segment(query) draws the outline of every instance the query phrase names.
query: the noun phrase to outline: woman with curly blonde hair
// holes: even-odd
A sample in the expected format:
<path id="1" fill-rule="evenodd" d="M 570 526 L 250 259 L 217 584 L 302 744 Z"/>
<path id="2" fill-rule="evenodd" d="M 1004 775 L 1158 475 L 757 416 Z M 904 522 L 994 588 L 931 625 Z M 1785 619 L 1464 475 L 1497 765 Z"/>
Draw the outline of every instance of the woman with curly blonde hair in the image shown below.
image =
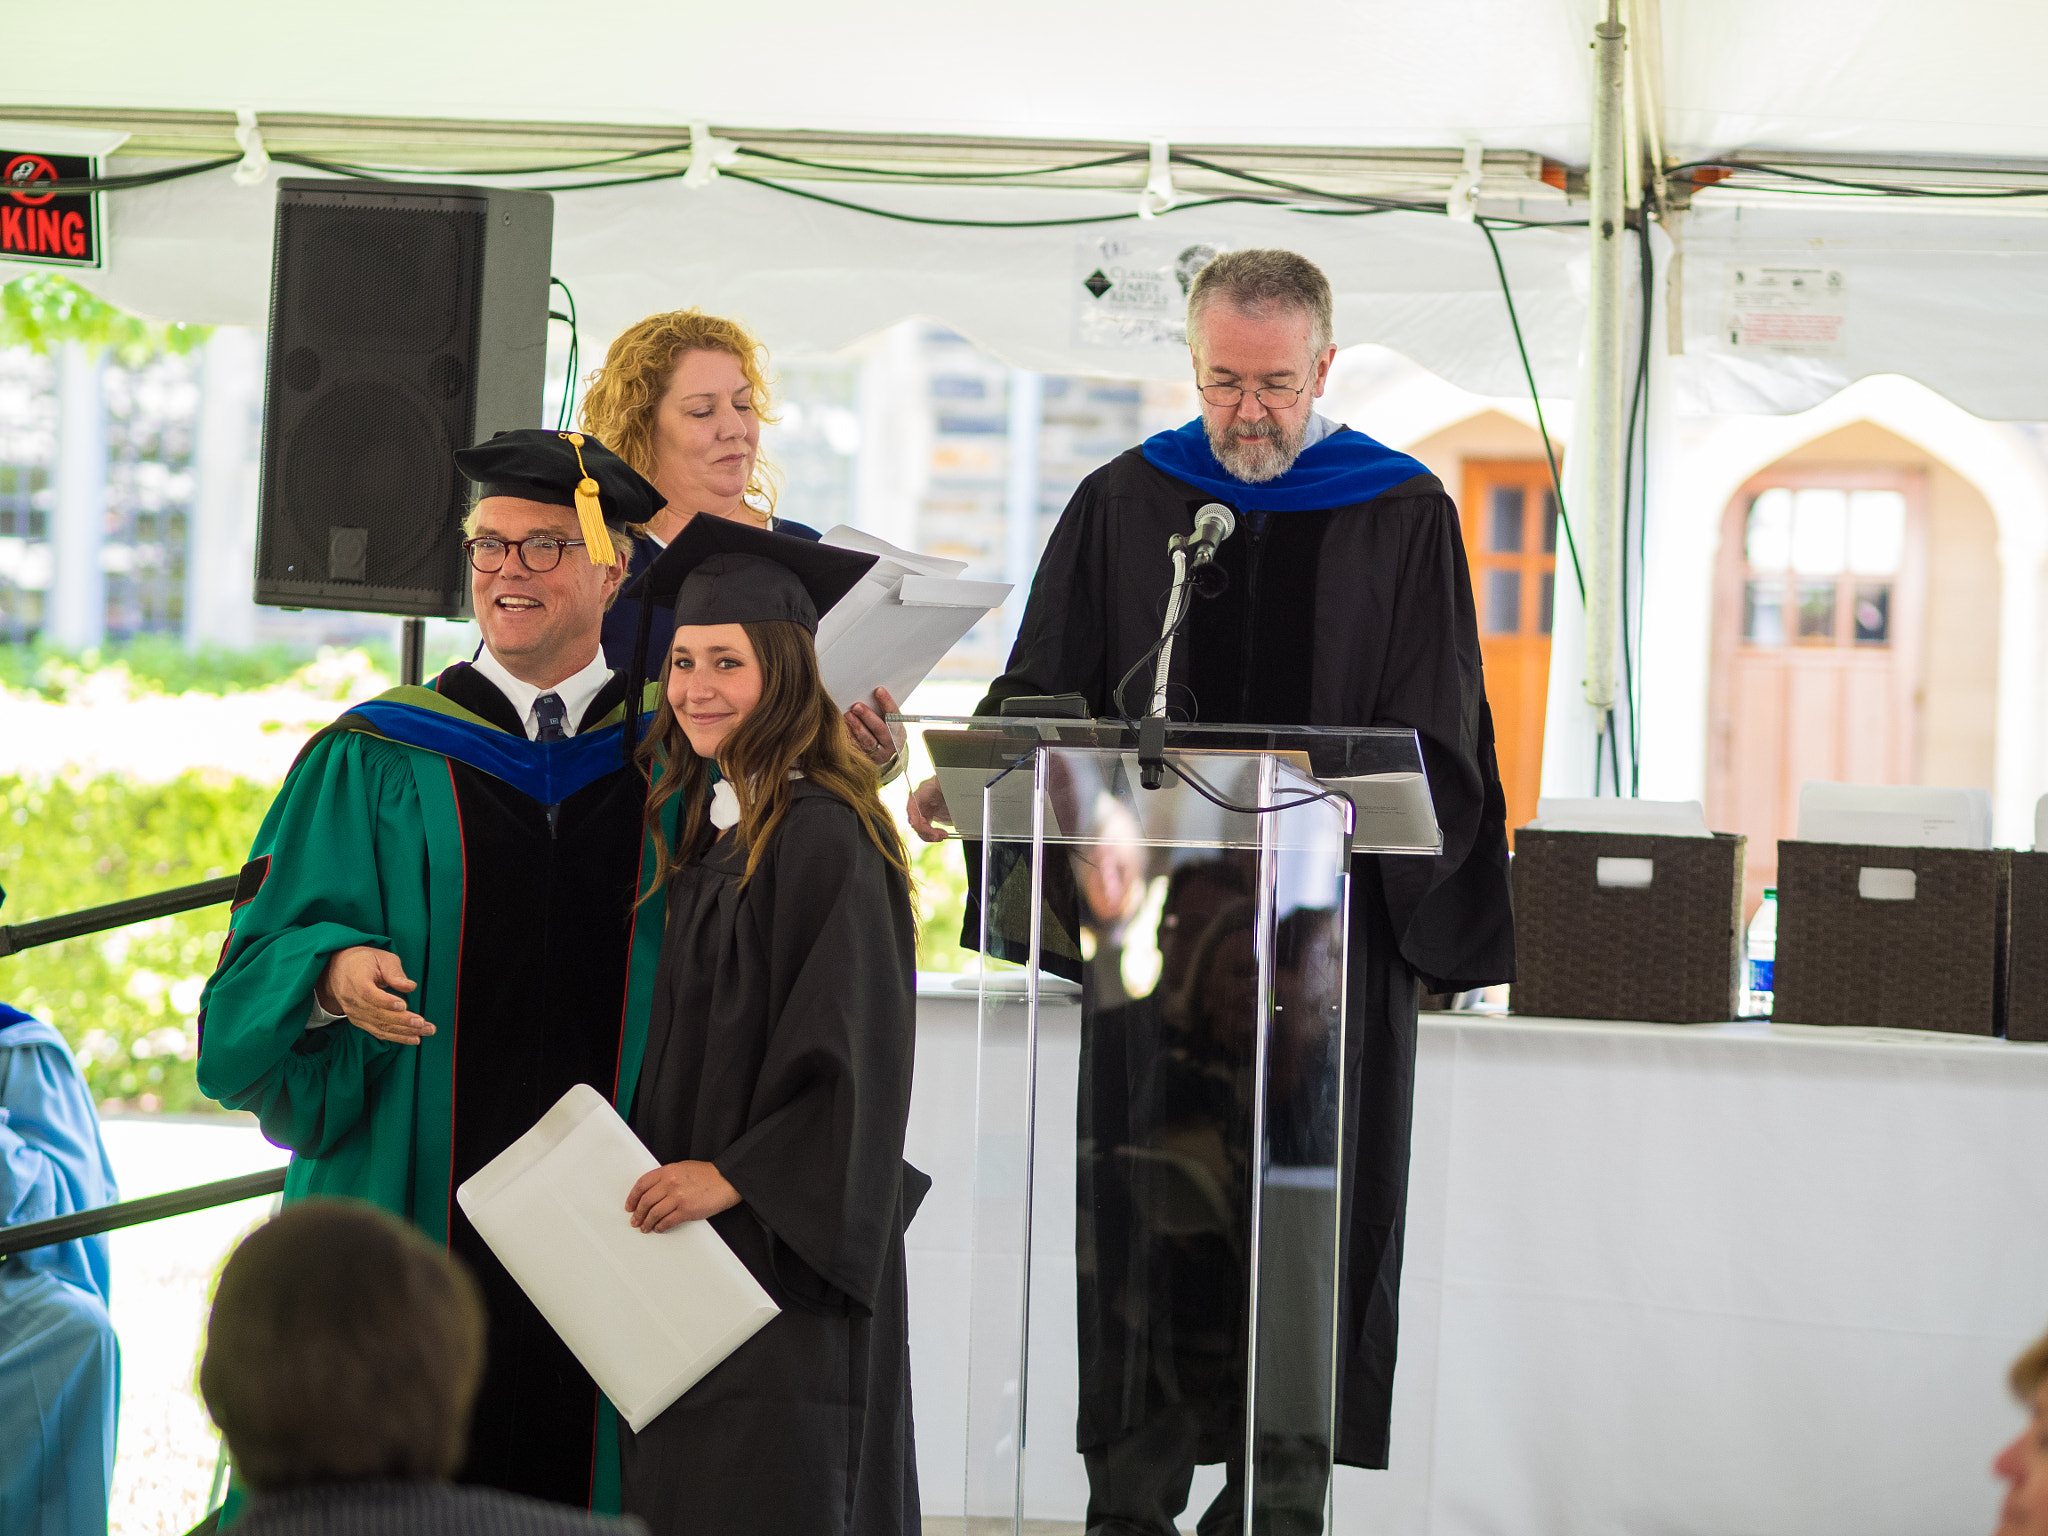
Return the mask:
<path id="1" fill-rule="evenodd" d="M 766 370 L 767 350 L 742 323 L 685 308 L 652 315 L 627 328 L 610 346 L 602 366 L 591 376 L 580 414 L 580 426 L 655 485 L 668 504 L 640 530 L 626 579 L 636 578 L 696 515 L 709 515 L 807 540 L 819 540 L 817 529 L 776 515 L 777 476 L 759 454 L 760 427 L 774 421 Z M 861 752 L 891 776 L 899 745 L 881 718 L 898 707 L 884 690 L 857 704 L 845 715 L 850 733 Z M 606 615 L 602 636 L 604 655 L 615 670 L 632 667 L 640 603 L 622 598 Z M 646 661 L 649 679 L 658 679 L 673 628 L 672 616 L 657 609 L 651 619 Z"/>
<path id="2" fill-rule="evenodd" d="M 582 427 L 652 482 L 669 503 L 645 528 L 664 547 L 696 514 L 705 513 L 814 540 L 817 530 L 773 517 L 777 487 L 773 471 L 759 456 L 760 426 L 773 422 L 764 347 L 742 323 L 689 309 L 651 315 L 626 330 L 611 344 L 602 367 L 591 376 L 580 414 Z"/>

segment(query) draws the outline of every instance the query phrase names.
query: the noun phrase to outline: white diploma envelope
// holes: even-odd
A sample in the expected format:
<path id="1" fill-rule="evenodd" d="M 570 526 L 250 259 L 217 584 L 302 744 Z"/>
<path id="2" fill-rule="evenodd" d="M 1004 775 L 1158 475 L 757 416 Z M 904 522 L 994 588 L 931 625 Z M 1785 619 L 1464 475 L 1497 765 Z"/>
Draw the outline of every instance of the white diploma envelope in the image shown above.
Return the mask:
<path id="1" fill-rule="evenodd" d="M 858 530 L 839 525 L 823 535 L 825 544 L 878 555 L 877 564 L 821 620 L 815 637 L 821 676 L 827 691 L 842 710 L 869 699 L 876 688 L 886 687 L 900 704 L 970 629 L 1011 594 L 1010 584 L 960 580 L 965 563 L 907 552 Z"/>
<path id="2" fill-rule="evenodd" d="M 707 1222 L 691 1221 L 654 1235 L 632 1228 L 624 1202 L 635 1181 L 659 1164 L 604 1097 L 587 1084 L 574 1085 L 528 1132 L 456 1189 L 459 1204 L 478 1232 L 636 1433 L 779 1313 L 779 1308 Z"/>
<path id="3" fill-rule="evenodd" d="M 1929 848 L 1990 849 L 1992 839 L 1990 796 L 1983 789 L 1922 786 L 1878 786 L 1809 781 L 1801 784 L 1797 836 L 1804 841 Z"/>
<path id="4" fill-rule="evenodd" d="M 1701 801 L 1661 801 L 1619 797 L 1579 798 L 1541 797 L 1536 818 L 1529 826 L 1537 830 L 1590 833 L 1612 833 L 1707 838 L 1712 836 L 1705 820 Z"/>

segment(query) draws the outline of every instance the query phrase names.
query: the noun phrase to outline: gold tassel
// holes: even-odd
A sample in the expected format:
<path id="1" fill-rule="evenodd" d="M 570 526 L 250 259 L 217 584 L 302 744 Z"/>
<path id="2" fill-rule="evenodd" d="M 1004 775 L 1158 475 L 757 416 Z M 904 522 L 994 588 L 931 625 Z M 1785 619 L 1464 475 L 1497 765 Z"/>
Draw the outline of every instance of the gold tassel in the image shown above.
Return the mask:
<path id="1" fill-rule="evenodd" d="M 584 440 L 579 433 L 564 433 L 565 437 L 576 451 L 579 467 L 585 473 L 575 489 L 575 505 L 588 556 L 594 565 L 609 566 L 616 562 L 616 552 L 603 517 L 597 482 L 589 476 L 582 460 L 581 451 Z"/>

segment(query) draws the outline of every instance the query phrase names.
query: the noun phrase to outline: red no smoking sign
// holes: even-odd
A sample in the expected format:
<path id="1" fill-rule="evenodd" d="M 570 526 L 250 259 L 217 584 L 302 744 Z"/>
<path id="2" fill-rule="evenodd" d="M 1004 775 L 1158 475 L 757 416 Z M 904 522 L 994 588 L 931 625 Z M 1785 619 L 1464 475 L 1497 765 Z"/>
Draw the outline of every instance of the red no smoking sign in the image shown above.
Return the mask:
<path id="1" fill-rule="evenodd" d="M 38 190 L 65 182 L 90 181 L 98 172 L 92 157 L 41 153 L 0 148 L 0 259 L 66 266 L 95 267 L 100 265 L 99 203 L 96 194 Z"/>

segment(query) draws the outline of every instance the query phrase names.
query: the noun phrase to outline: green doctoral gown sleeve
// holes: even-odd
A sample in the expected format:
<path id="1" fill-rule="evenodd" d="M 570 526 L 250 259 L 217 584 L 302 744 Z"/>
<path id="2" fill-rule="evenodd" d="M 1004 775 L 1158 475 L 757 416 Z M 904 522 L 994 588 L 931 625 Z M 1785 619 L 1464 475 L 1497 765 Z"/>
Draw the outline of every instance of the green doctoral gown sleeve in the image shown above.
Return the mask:
<path id="1" fill-rule="evenodd" d="M 413 1096 L 399 1080 L 414 1078 L 420 1047 L 385 1043 L 344 1022 L 307 1029 L 315 982 L 332 953 L 361 944 L 392 950 L 419 990 L 407 995 L 414 1008 L 436 1023 L 426 1001 L 430 894 L 429 861 L 419 785 L 408 751 L 351 731 L 338 731 L 315 741 L 290 775 L 259 831 L 250 859 L 262 869 L 261 886 L 232 914 L 230 938 L 202 997 L 197 1073 L 201 1089 L 224 1104 L 256 1113 L 266 1137 L 307 1159 L 330 1160 L 326 1170 L 295 1168 L 297 1192 L 353 1193 L 400 1212 L 409 1205 L 402 1177 L 411 1158 L 399 1157 L 387 1176 L 391 1189 L 371 1187 L 390 1158 L 371 1159 L 372 1144 L 409 1131 Z M 378 1118 L 400 1117 L 381 1134 L 366 1117 L 377 1085 Z"/>

